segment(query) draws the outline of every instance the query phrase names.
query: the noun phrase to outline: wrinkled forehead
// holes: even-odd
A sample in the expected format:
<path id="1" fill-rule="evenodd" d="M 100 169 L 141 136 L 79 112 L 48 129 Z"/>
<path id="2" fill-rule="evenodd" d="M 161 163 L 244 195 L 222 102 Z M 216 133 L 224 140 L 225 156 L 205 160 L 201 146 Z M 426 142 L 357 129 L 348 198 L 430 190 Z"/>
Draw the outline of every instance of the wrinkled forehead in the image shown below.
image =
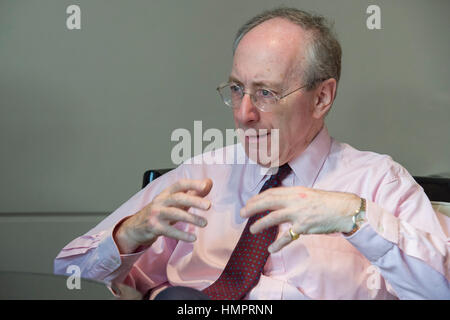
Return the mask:
<path id="1" fill-rule="evenodd" d="M 286 20 L 277 18 L 265 22 L 249 31 L 241 40 L 236 49 L 233 61 L 231 76 L 249 82 L 264 80 L 276 81 L 285 83 L 298 76 L 304 61 L 304 50 L 307 40 L 307 34 L 301 27 Z"/>

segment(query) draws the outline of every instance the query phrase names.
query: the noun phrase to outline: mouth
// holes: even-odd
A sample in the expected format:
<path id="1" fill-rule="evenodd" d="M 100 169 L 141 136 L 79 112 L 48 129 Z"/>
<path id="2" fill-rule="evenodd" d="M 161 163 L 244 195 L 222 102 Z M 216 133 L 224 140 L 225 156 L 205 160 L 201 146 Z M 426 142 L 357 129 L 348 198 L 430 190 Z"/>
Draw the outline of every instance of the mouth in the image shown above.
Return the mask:
<path id="1" fill-rule="evenodd" d="M 260 142 L 260 141 L 268 139 L 270 136 L 270 132 L 266 132 L 264 133 L 253 135 L 245 135 L 245 141 L 252 144 Z"/>

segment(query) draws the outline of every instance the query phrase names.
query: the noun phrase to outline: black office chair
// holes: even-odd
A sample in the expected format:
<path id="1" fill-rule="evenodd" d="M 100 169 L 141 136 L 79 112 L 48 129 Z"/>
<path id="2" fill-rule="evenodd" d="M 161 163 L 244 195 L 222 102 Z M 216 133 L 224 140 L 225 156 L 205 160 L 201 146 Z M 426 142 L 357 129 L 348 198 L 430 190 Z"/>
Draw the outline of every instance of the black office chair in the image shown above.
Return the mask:
<path id="1" fill-rule="evenodd" d="M 157 178 L 166 173 L 174 169 L 172 168 L 167 168 L 165 169 L 159 169 L 147 170 L 144 174 L 143 178 L 142 187 L 143 189 L 148 184 Z"/>
<path id="2" fill-rule="evenodd" d="M 414 177 L 418 184 L 421 185 L 428 197 L 431 201 L 450 202 L 450 178 L 438 177 Z"/>

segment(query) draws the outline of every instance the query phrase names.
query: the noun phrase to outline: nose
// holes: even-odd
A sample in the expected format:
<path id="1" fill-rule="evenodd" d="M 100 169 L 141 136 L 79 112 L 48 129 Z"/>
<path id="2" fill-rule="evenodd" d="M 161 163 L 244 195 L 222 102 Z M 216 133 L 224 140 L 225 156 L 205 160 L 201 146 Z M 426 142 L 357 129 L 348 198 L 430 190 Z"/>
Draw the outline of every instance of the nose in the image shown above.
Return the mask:
<path id="1" fill-rule="evenodd" d="M 249 94 L 246 93 L 242 98 L 241 102 L 240 107 L 236 109 L 235 114 L 235 116 L 239 123 L 244 124 L 248 124 L 252 122 L 255 122 L 259 120 L 259 111 L 253 103 L 253 102 Z"/>

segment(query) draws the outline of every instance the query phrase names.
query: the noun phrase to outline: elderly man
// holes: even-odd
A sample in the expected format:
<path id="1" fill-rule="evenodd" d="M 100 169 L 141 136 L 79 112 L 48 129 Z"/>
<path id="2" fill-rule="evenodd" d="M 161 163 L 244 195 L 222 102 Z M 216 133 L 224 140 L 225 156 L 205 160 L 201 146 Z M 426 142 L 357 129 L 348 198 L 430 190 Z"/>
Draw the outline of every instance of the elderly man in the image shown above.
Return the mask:
<path id="1" fill-rule="evenodd" d="M 229 81 L 218 88 L 224 101 L 232 110 L 236 127 L 255 134 L 244 134 L 241 143 L 224 148 L 225 154 L 231 153 L 250 158 L 243 164 L 219 164 L 214 153 L 204 154 L 209 164 L 184 164 L 153 182 L 130 199 L 92 230 L 68 244 L 55 259 L 55 272 L 64 273 L 67 266 L 73 264 L 80 265 L 84 277 L 108 280 L 125 284 L 150 297 L 175 297 L 227 299 L 333 299 L 450 298 L 449 274 L 449 245 L 427 197 L 406 170 L 388 156 L 359 151 L 330 137 L 323 122 L 334 101 L 340 76 L 341 47 L 323 18 L 296 9 L 278 8 L 255 16 L 238 31 L 234 46 L 234 57 Z M 250 151 L 263 145 L 271 147 L 271 135 L 277 128 L 279 136 L 278 169 L 264 163 Z"/>

